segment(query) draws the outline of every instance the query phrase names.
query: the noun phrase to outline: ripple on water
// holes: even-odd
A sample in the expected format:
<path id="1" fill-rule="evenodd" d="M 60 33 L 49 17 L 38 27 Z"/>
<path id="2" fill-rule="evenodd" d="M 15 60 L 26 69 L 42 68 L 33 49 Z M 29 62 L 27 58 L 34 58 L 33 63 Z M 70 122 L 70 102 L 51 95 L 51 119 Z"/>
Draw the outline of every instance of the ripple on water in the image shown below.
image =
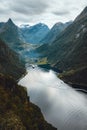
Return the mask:
<path id="1" fill-rule="evenodd" d="M 55 126 L 60 130 L 87 130 L 87 101 L 86 96 L 83 95 L 77 92 L 72 88 L 71 88 L 56 76 L 55 72 L 54 72 L 51 70 L 47 72 L 37 67 L 33 69 L 32 68 L 28 68 L 28 74 L 23 78 L 19 81 L 19 85 L 20 84 L 27 87 L 28 93 L 30 96 L 31 101 L 40 107 L 47 121 L 51 123 Z"/>

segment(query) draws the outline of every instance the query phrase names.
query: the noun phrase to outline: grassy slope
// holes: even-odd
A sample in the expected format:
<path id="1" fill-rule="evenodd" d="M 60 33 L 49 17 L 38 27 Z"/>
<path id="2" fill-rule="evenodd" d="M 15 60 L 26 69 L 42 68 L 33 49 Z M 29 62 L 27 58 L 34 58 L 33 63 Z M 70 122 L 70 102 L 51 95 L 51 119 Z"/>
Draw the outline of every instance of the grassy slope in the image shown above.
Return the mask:
<path id="1" fill-rule="evenodd" d="M 86 80 L 87 80 L 87 61 L 87 6 L 83 11 L 70 26 L 67 27 L 61 34 L 57 36 L 54 42 L 50 45 L 44 45 L 37 49 L 37 51 L 43 54 L 47 59 L 48 63 L 49 63 L 53 66 L 59 69 L 64 71 L 65 72 L 61 74 L 62 79 L 67 82 L 70 82 L 78 84 L 87 84 Z M 73 69 L 73 73 L 71 73 L 72 71 Z"/>
<path id="2" fill-rule="evenodd" d="M 55 130 L 57 129 L 53 127 L 45 121 L 43 116 L 40 110 L 37 106 L 33 104 L 29 101 L 29 96 L 28 98 L 26 88 L 22 87 L 23 86 L 18 86 L 15 80 L 17 80 L 25 73 L 25 69 L 24 64 L 19 58 L 18 54 L 14 52 L 10 49 L 9 48 L 1 39 L 0 42 L 0 130 Z"/>
<path id="3" fill-rule="evenodd" d="M 25 73 L 25 67 L 23 61 L 20 59 L 18 54 L 13 51 L 1 40 L 0 41 L 0 73 L 2 73 L 6 75 L 9 75 L 15 78 L 16 79 L 20 78 L 22 75 L 23 74 Z"/>
<path id="4" fill-rule="evenodd" d="M 5 76 L 0 74 L 0 129 L 7 130 L 11 130 L 9 129 L 16 130 L 55 130 L 57 129 L 53 127 L 45 121 L 43 116 L 40 110 L 37 106 L 33 104 L 29 101 L 29 97 L 27 95 L 26 89 L 24 87 L 20 86 L 17 85 L 15 81 L 11 78 L 9 77 L 5 77 Z"/>

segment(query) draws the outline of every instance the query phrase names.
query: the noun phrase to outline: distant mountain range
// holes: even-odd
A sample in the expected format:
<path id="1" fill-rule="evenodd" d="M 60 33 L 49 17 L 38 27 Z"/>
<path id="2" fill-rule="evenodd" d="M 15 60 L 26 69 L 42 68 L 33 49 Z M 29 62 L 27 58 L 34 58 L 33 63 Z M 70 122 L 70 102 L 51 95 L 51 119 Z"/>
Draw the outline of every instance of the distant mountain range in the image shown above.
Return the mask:
<path id="1" fill-rule="evenodd" d="M 26 73 L 25 65 L 24 63 L 17 53 L 19 50 L 17 49 L 21 49 L 18 47 L 21 45 L 24 45 L 24 43 L 22 44 L 19 35 L 20 35 L 19 32 L 20 31 L 17 26 L 13 23 L 11 19 L 9 19 L 8 22 L 4 23 L 0 23 L 0 64 L 0 129 L 7 130 L 7 129 L 12 130 L 10 129 L 19 130 L 40 130 L 38 129 L 45 130 L 58 130 L 50 124 L 46 122 L 39 107 L 38 107 L 30 102 L 29 97 L 29 95 L 27 95 L 27 91 L 26 88 L 21 86 L 17 84 L 19 79 Z M 17 52 L 15 52 L 16 50 Z"/>
<path id="2" fill-rule="evenodd" d="M 42 23 L 39 23 L 35 25 L 31 26 L 27 24 L 26 25 L 22 25 L 19 27 L 16 25 L 14 23 L 10 18 L 7 22 L 1 22 L 0 25 L 0 39 L 5 42 L 8 46 L 9 47 L 14 51 L 15 51 L 23 56 L 24 59 L 25 57 L 25 61 L 29 61 L 29 58 L 33 57 L 35 57 L 33 56 L 38 57 L 34 55 L 38 55 L 37 54 L 34 50 L 34 47 L 35 49 L 37 45 L 38 46 L 42 44 L 46 43 L 47 40 L 49 42 L 53 40 L 56 36 L 58 34 L 66 28 L 71 22 L 65 23 L 66 24 L 60 23 L 55 24 L 51 30 L 48 27 L 48 26 Z M 45 37 L 46 41 L 44 40 Z"/>
<path id="3" fill-rule="evenodd" d="M 50 29 L 49 30 L 48 26 L 42 23 L 39 23 L 33 26 L 31 26 L 25 25 L 20 27 L 22 28 L 20 28 L 22 36 L 25 42 L 34 44 L 38 44 L 42 42 L 39 42 L 46 36 Z"/>
<path id="4" fill-rule="evenodd" d="M 40 42 L 40 40 L 48 33 L 49 29 L 47 25 L 40 23 L 33 26 L 25 25 L 21 26 L 21 28 L 20 28 L 14 24 L 12 20 L 10 19 L 6 22 L 1 22 L 0 25 L 0 39 L 1 39 L 13 50 L 17 52 L 21 52 L 20 51 L 25 49 L 24 45 L 24 43 L 26 47 L 26 43 L 35 44 L 41 43 Z"/>
<path id="5" fill-rule="evenodd" d="M 50 43 L 45 45 L 42 45 L 39 49 L 38 47 L 38 52 L 42 53 L 43 55 L 47 57 L 48 63 L 49 63 L 53 66 L 59 69 L 64 71 L 64 72 L 61 77 L 65 80 L 72 83 L 81 84 L 85 84 L 87 85 L 87 51 L 87 6 L 78 17 L 65 29 L 60 34 L 56 34 L 56 37 L 50 45 Z"/>
<path id="6" fill-rule="evenodd" d="M 55 40 L 56 36 L 57 36 L 67 27 L 73 22 L 71 20 L 70 22 L 62 23 L 60 22 L 55 24 L 48 33 L 40 42 L 43 43 L 49 43 L 50 44 Z"/>
<path id="7" fill-rule="evenodd" d="M 17 51 L 23 49 L 23 47 L 24 43 L 37 44 L 41 44 L 51 42 L 55 39 L 56 35 L 63 31 L 70 23 L 71 25 L 71 22 L 68 22 L 64 24 L 62 23 L 57 23 L 51 28 L 53 29 L 49 29 L 48 26 L 43 23 L 39 23 L 35 25 L 31 26 L 27 24 L 28 25 L 22 25 L 19 27 L 13 23 L 14 22 L 10 19 L 6 22 L 1 22 L 0 25 L 0 38 L 7 43 L 10 48 Z"/>
<path id="8" fill-rule="evenodd" d="M 39 24 L 32 26 L 29 27 L 25 25 L 24 27 L 20 28 L 14 24 L 12 20 L 10 18 L 6 23 L 2 22 L 0 24 L 0 37 L 3 41 L 7 43 L 8 46 L 12 49 L 17 51 L 18 50 L 23 49 L 22 46 L 23 45 L 25 45 L 23 44 L 27 42 L 28 43 L 34 44 L 32 43 L 36 44 L 39 43 L 40 40 L 46 35 L 49 30 L 49 28 L 44 24 L 39 23 Z"/>

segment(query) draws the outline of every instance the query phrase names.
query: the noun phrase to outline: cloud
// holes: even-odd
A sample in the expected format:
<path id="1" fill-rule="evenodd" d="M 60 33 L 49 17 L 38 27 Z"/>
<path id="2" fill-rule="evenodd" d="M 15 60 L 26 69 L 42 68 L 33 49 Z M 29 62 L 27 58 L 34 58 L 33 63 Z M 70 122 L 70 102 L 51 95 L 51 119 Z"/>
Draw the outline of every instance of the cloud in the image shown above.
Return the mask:
<path id="1" fill-rule="evenodd" d="M 15 0 L 14 4 L 12 1 L 10 4 L 12 6 L 9 6 L 10 9 L 17 13 L 19 13 L 27 15 L 29 14 L 30 15 L 37 15 L 41 14 L 47 9 L 48 5 L 48 3 L 43 1 L 44 0 L 18 0 L 20 1 L 16 0 Z"/>
<path id="2" fill-rule="evenodd" d="M 15 22 L 13 23 L 19 24 L 30 23 L 34 24 L 40 22 L 44 22 L 50 26 L 51 26 L 57 22 L 62 21 L 60 22 L 65 22 L 71 20 L 73 20 L 84 8 L 87 4 L 87 0 L 80 0 L 80 3 L 79 0 L 75 1 L 77 0 L 69 1 L 71 0 L 60 0 L 62 1 L 54 0 L 23 0 L 4 0 L 0 0 L 0 21 L 8 21 L 6 20 L 10 17 Z"/>
<path id="3" fill-rule="evenodd" d="M 68 11 L 56 11 L 52 13 L 59 16 L 67 15 L 71 13 Z"/>

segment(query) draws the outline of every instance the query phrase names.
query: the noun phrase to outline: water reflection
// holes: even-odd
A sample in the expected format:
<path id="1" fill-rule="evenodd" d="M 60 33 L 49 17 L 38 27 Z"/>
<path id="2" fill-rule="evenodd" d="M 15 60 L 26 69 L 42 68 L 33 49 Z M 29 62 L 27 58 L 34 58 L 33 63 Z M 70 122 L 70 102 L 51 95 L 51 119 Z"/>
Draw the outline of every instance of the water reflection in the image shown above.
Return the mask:
<path id="1" fill-rule="evenodd" d="M 27 87 L 28 93 L 30 96 L 31 101 L 40 107 L 47 121 L 51 123 L 60 130 L 87 130 L 87 100 L 85 96 L 77 92 L 62 81 L 61 80 L 57 78 L 56 74 L 52 71 L 51 70 L 48 72 L 44 71 L 41 69 L 37 67 L 33 69 L 32 68 L 28 68 L 28 73 L 24 78 L 20 80 L 19 84 L 20 84 Z"/>

